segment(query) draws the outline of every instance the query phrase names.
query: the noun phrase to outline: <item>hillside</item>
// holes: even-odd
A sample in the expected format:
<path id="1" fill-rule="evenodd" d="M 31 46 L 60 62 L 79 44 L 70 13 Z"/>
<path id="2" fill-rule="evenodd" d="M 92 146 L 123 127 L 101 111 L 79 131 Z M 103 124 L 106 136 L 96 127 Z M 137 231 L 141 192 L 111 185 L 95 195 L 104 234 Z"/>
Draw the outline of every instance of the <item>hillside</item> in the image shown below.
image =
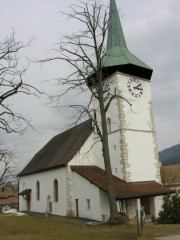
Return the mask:
<path id="1" fill-rule="evenodd" d="M 163 150 L 159 152 L 159 158 L 162 163 L 162 165 L 170 165 L 178 163 L 180 163 L 180 144 L 176 144 L 178 145 L 175 145 L 169 148 Z"/>

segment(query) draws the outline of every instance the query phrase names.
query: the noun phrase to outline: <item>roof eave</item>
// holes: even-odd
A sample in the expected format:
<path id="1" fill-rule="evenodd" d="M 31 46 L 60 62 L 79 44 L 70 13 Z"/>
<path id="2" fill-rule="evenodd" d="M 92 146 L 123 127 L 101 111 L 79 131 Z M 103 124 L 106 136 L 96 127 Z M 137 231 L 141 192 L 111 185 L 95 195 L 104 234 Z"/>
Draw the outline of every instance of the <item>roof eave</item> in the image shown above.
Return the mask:
<path id="1" fill-rule="evenodd" d="M 62 164 L 62 165 L 51 167 L 44 169 L 39 170 L 26 173 L 22 173 L 22 174 L 20 173 L 16 176 L 19 177 L 28 176 L 28 175 L 40 173 L 53 170 L 58 168 L 62 168 L 67 166 L 67 164 Z"/>
<path id="2" fill-rule="evenodd" d="M 103 75 L 106 78 L 110 76 L 115 72 L 119 72 L 130 75 L 144 79 L 148 80 L 150 81 L 153 71 L 152 69 L 143 68 L 139 66 L 130 63 L 128 64 L 118 65 L 103 67 Z"/>
<path id="3" fill-rule="evenodd" d="M 160 192 L 148 193 L 135 195 L 129 196 L 115 196 L 116 198 L 116 200 L 135 199 L 143 197 L 148 197 L 161 196 L 169 194 L 172 194 L 176 192 L 172 190 L 173 191 L 166 192 L 162 192 L 164 193 Z"/>

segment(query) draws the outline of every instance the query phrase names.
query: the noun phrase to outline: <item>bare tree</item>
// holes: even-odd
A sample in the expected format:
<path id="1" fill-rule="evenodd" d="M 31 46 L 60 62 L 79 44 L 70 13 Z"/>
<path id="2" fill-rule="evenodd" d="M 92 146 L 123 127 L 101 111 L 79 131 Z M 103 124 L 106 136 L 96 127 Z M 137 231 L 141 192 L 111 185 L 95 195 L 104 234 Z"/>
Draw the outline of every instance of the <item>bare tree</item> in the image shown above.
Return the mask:
<path id="1" fill-rule="evenodd" d="M 3 147 L 1 143 L 0 148 L 0 185 L 4 184 L 10 181 L 12 181 L 11 182 L 15 180 L 15 169 L 14 156 L 14 152 L 8 148 L 7 147 Z"/>
<path id="2" fill-rule="evenodd" d="M 14 151 L 8 148 L 9 147 L 4 147 L 4 146 L 1 142 L 0 144 L 0 186 L 6 184 L 7 182 L 11 182 L 11 183 L 17 180 L 15 172 L 15 165 L 14 158 L 15 160 L 15 155 Z M 0 195 L 0 199 L 6 199 L 13 198 L 17 197 L 17 190 L 12 190 L 11 192 L 7 193 L 1 193 Z"/>
<path id="3" fill-rule="evenodd" d="M 36 96 L 40 94 L 39 90 L 31 85 L 24 82 L 23 79 L 23 75 L 27 72 L 27 68 L 23 67 L 22 69 L 20 66 L 20 52 L 25 48 L 29 47 L 31 43 L 31 39 L 28 43 L 24 43 L 16 40 L 14 29 L 11 34 L 4 40 L 0 42 L 0 130 L 5 131 L 6 133 L 10 133 L 14 132 L 17 133 L 22 133 L 25 129 L 27 125 L 30 125 L 30 121 L 21 114 L 14 111 L 12 106 L 7 101 L 11 99 L 20 94 L 32 95 Z"/>
<path id="4" fill-rule="evenodd" d="M 17 113 L 14 109 L 14 106 L 10 104 L 10 99 L 12 103 L 14 99 L 21 94 L 39 96 L 43 94 L 38 89 L 31 85 L 26 83 L 23 79 L 23 77 L 27 71 L 27 67 L 21 67 L 20 55 L 23 50 L 31 45 L 31 39 L 29 42 L 25 43 L 16 40 L 16 35 L 13 29 L 11 34 L 4 39 L 5 40 L 0 41 L 0 132 L 8 133 L 17 133 L 21 134 L 26 130 L 27 126 L 32 126 L 29 119 L 25 118 L 21 113 Z M 15 167 L 14 160 L 15 156 L 14 152 L 4 145 L 1 142 L 0 147 L 0 184 L 10 181 L 14 181 Z"/>
<path id="5" fill-rule="evenodd" d="M 102 145 L 102 151 L 105 167 L 108 195 L 110 207 L 110 217 L 109 222 L 116 223 L 118 219 L 117 209 L 114 191 L 109 149 L 107 125 L 106 114 L 112 101 L 117 98 L 122 98 L 120 93 L 115 88 L 109 92 L 109 88 L 107 85 L 106 77 L 108 76 L 106 71 L 102 65 L 102 60 L 105 55 L 105 42 L 109 19 L 108 8 L 100 3 L 100 1 L 88 1 L 88 3 L 79 0 L 79 5 L 71 5 L 71 13 L 64 13 L 69 20 L 74 20 L 80 23 L 83 30 L 78 33 L 75 33 L 69 36 L 62 36 L 59 43 L 55 49 L 54 49 L 58 56 L 42 60 L 40 62 L 47 62 L 57 60 L 64 61 L 70 65 L 73 70 L 67 77 L 58 79 L 58 84 L 62 87 L 66 86 L 66 89 L 60 94 L 59 94 L 53 98 L 60 101 L 61 97 L 68 93 L 68 95 L 72 91 L 80 95 L 80 94 L 89 93 L 89 101 L 87 105 L 75 104 L 69 106 L 78 110 L 78 120 L 86 116 L 91 118 Z M 91 109 L 91 103 L 95 98 L 100 110 L 100 116 L 96 116 L 96 111 Z"/>

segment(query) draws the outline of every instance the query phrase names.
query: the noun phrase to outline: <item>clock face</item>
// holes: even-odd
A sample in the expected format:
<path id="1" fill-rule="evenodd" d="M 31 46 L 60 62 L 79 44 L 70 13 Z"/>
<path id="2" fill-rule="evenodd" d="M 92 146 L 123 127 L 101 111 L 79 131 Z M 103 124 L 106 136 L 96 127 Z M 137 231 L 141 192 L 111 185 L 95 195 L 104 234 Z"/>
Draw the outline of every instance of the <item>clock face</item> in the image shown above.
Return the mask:
<path id="1" fill-rule="evenodd" d="M 139 80 L 135 79 L 136 78 L 133 78 L 129 79 L 129 80 L 127 84 L 128 89 L 132 96 L 136 97 L 138 98 L 142 96 L 143 92 L 143 87 Z"/>

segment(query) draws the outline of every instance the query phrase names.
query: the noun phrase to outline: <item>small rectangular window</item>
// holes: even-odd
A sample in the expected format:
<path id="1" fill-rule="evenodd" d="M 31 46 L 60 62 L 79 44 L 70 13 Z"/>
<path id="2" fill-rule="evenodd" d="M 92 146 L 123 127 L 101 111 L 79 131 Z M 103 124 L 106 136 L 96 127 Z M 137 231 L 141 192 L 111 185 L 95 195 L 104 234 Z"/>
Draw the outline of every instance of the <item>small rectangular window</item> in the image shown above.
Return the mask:
<path id="1" fill-rule="evenodd" d="M 111 119 L 109 118 L 107 118 L 107 129 L 108 133 L 111 133 Z"/>
<path id="2" fill-rule="evenodd" d="M 86 199 L 87 209 L 90 209 L 90 199 Z"/>

